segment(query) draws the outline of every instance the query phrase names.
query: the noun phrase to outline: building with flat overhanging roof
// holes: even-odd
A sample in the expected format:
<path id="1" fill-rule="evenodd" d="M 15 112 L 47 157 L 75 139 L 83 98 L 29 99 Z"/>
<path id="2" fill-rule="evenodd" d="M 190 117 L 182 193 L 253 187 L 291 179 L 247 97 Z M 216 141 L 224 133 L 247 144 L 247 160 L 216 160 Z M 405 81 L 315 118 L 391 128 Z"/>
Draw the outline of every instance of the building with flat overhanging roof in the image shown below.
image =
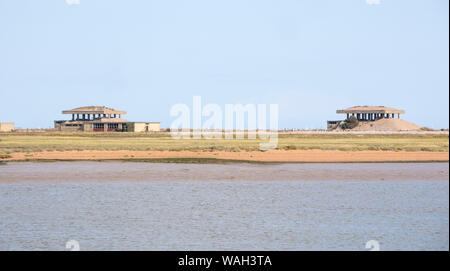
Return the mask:
<path id="1" fill-rule="evenodd" d="M 393 108 L 382 106 L 353 106 L 355 107 L 350 107 L 346 109 L 338 110 L 337 109 L 336 113 L 341 114 L 347 114 L 347 120 L 350 116 L 354 116 L 360 121 L 374 121 L 383 118 L 395 118 L 395 116 L 400 119 L 400 114 L 404 114 L 406 111 Z"/>
<path id="2" fill-rule="evenodd" d="M 403 110 L 382 106 L 355 106 L 344 109 L 335 110 L 337 114 L 346 114 L 346 120 L 353 116 L 359 121 L 364 122 L 376 121 L 382 119 L 387 119 L 400 118 L 400 115 L 406 112 Z M 333 121 L 327 121 L 327 129 L 333 129 L 339 126 L 342 120 L 337 120 Z"/>
<path id="3" fill-rule="evenodd" d="M 145 132 L 160 131 L 160 122 L 129 122 L 121 117 L 127 113 L 124 111 L 117 110 L 103 106 L 88 106 L 84 107 L 81 107 L 70 110 L 65 110 L 61 113 L 71 115 L 71 120 L 59 120 L 55 121 L 55 129 L 62 131 L 110 132 Z"/>

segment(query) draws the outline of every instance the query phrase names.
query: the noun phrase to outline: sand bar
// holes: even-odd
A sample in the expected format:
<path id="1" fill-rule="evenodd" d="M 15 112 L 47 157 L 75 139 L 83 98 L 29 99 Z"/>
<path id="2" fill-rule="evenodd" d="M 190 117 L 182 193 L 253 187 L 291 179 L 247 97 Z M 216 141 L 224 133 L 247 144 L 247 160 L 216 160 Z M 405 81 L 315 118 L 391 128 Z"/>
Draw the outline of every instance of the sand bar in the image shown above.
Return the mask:
<path id="1" fill-rule="evenodd" d="M 275 150 L 263 152 L 257 151 L 243 151 L 239 152 L 213 151 L 198 152 L 194 151 L 130 151 L 126 150 L 114 151 L 106 151 L 90 150 L 88 151 L 58 151 L 26 153 L 20 152 L 12 153 L 10 158 L 0 160 L 8 162 L 15 161 L 27 161 L 58 160 L 65 161 L 74 160 L 78 161 L 99 160 L 113 160 L 162 159 L 182 159 L 186 158 L 195 159 L 214 159 L 236 161 L 263 162 L 420 162 L 443 161 L 449 161 L 449 152 L 434 152 L 420 151 L 416 152 L 398 151 L 348 151 L 326 150 Z"/>

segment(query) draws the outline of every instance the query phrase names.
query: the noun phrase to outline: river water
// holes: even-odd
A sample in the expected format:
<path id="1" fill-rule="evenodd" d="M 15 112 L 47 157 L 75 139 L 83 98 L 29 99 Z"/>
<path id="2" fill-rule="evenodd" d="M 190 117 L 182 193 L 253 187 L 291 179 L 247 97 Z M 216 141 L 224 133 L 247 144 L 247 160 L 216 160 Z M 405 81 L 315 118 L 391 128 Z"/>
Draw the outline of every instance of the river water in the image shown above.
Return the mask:
<path id="1" fill-rule="evenodd" d="M 117 162 L 83 162 L 27 163 L 0 164 L 0 250 L 65 250 L 66 241 L 77 240 L 81 250 L 365 250 L 366 241 L 377 240 L 381 250 L 449 250 L 449 163 L 273 164 L 172 164 Z"/>

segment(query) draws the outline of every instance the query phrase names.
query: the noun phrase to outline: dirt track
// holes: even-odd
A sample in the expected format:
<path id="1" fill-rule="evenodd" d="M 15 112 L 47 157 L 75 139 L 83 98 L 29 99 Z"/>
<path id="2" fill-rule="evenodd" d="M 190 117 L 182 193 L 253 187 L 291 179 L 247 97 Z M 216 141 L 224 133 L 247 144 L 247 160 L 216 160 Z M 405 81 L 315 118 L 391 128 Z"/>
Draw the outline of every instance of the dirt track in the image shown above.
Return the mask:
<path id="1" fill-rule="evenodd" d="M 173 151 L 128 151 L 77 151 L 21 153 L 12 153 L 10 158 L 0 160 L 1 161 L 65 160 L 122 160 L 145 159 L 191 158 L 197 159 L 201 158 L 250 161 L 259 162 L 396 162 L 427 161 L 449 161 L 449 152 L 430 152 L 422 151 L 418 152 L 390 151 L 337 151 L 315 150 L 276 150 L 264 152 L 255 151 L 231 152 L 217 151 L 211 152 Z"/>

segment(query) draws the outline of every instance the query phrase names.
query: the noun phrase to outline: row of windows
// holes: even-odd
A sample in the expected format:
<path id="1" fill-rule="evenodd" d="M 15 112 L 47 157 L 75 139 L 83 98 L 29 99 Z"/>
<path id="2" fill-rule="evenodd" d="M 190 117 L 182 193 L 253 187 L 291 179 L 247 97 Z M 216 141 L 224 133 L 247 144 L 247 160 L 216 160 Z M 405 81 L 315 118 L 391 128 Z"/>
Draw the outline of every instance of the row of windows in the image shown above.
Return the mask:
<path id="1" fill-rule="evenodd" d="M 119 124 L 115 123 L 109 123 L 108 125 L 108 129 L 117 129 L 119 128 Z M 96 129 L 100 128 L 104 128 L 104 124 L 100 123 L 94 123 L 93 126 L 93 128 L 97 128 Z"/>
<path id="2" fill-rule="evenodd" d="M 108 123 L 107 126 L 108 130 L 115 130 L 119 129 L 119 124 L 117 123 Z M 93 126 L 94 129 L 104 129 L 105 127 L 103 123 L 94 123 Z M 126 124 L 122 124 L 122 129 L 126 129 Z"/>

